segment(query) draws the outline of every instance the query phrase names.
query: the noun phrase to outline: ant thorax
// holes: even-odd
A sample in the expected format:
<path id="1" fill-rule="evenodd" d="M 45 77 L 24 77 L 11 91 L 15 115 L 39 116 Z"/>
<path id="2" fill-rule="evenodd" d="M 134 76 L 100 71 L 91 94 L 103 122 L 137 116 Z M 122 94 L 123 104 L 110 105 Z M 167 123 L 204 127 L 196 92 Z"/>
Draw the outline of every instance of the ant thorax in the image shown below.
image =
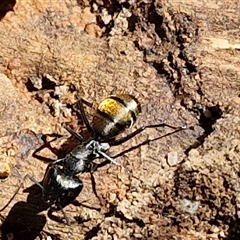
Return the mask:
<path id="1" fill-rule="evenodd" d="M 102 153 L 106 151 L 111 147 L 108 143 L 101 143 L 98 141 L 94 140 L 90 140 L 90 141 L 84 144 L 79 145 L 60 162 L 58 164 L 64 166 L 63 170 L 65 175 L 71 176 L 78 175 L 76 174 L 82 173 L 91 169 L 92 164 L 92 160 L 93 160 L 97 158 L 102 157 Z"/>

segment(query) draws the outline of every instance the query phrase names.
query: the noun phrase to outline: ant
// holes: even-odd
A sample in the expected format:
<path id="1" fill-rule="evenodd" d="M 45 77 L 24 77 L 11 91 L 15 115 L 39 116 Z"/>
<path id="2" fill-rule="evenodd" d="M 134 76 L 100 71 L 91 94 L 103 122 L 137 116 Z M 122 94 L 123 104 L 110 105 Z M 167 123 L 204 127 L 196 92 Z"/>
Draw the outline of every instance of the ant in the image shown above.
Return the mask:
<path id="1" fill-rule="evenodd" d="M 106 160 L 118 165 L 121 165 L 106 153 L 111 147 L 119 145 L 134 137 L 148 128 L 168 127 L 174 129 L 174 131 L 166 135 L 169 135 L 188 128 L 186 127 L 176 127 L 163 123 L 142 126 L 133 132 L 119 139 L 115 139 L 115 137 L 128 128 L 132 127 L 141 111 L 141 106 L 137 99 L 133 96 L 129 94 L 119 94 L 109 96 L 100 103 L 96 112 L 93 118 L 92 124 L 90 124 L 87 117 L 83 105 L 84 101 L 82 98 L 78 103 L 78 111 L 83 121 L 83 122 L 91 136 L 87 141 L 83 141 L 83 137 L 69 127 L 65 125 L 64 126 L 66 130 L 80 141 L 79 145 L 63 158 L 56 160 L 48 165 L 42 183 L 37 183 L 33 178 L 32 180 L 42 189 L 44 201 L 55 207 L 55 210 L 61 210 L 69 226 L 70 222 L 62 209 L 74 201 L 80 193 L 83 187 L 83 183 L 76 175 L 85 172 L 92 172 L 96 170 L 98 164 L 92 161 L 97 158 L 105 158 Z M 140 146 L 156 140 L 161 137 L 152 140 L 148 140 L 137 146 Z M 1 212 L 5 207 L 0 210 Z M 121 154 L 116 155 L 120 156 Z"/>

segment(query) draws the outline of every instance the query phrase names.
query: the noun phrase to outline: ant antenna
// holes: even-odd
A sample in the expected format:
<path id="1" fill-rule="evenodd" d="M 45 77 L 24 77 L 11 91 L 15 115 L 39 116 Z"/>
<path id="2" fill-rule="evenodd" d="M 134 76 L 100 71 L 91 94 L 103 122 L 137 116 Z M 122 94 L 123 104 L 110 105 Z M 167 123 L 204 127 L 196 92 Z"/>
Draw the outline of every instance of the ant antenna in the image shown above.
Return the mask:
<path id="1" fill-rule="evenodd" d="M 101 151 L 98 151 L 99 154 L 106 159 L 111 162 L 117 165 L 122 167 L 128 174 L 131 174 L 129 170 L 123 166 L 123 165 L 116 161 L 111 157 L 105 153 Z"/>

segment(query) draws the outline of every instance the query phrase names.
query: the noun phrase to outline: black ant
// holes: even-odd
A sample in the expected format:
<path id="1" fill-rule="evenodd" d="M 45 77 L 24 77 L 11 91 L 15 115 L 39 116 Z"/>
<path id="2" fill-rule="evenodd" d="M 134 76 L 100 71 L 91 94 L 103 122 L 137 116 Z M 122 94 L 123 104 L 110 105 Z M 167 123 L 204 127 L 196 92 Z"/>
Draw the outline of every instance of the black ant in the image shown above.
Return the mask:
<path id="1" fill-rule="evenodd" d="M 128 135 L 118 139 L 114 138 L 126 129 L 131 127 L 135 122 L 141 110 L 140 104 L 136 98 L 128 94 L 116 94 L 108 97 L 100 103 L 96 113 L 93 118 L 92 124 L 89 123 L 83 105 L 84 101 L 82 100 L 78 101 L 80 115 L 88 131 L 91 135 L 91 138 L 86 141 L 83 141 L 83 137 L 67 126 L 63 126 L 82 143 L 79 145 L 63 158 L 59 159 L 48 165 L 42 183 L 36 183 L 42 188 L 44 200 L 52 206 L 54 205 L 56 210 L 61 210 L 68 224 L 70 223 L 63 210 L 64 207 L 73 202 L 80 193 L 83 187 L 83 183 L 76 175 L 87 171 L 92 172 L 97 169 L 97 164 L 93 162 L 94 159 L 99 158 L 103 158 L 115 164 L 121 165 L 105 152 L 110 149 L 110 147 L 119 145 L 127 141 L 148 128 L 168 127 L 174 129 L 169 135 L 188 128 L 186 127 L 176 127 L 163 123 L 143 126 Z M 154 140 L 148 140 L 138 146 L 140 146 Z"/>

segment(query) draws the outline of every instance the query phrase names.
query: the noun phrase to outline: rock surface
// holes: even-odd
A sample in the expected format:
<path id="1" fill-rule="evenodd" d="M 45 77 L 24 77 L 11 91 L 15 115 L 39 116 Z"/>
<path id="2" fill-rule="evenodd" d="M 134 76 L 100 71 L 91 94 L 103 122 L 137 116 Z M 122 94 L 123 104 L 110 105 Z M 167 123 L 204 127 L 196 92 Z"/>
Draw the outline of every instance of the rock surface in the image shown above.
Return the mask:
<path id="1" fill-rule="evenodd" d="M 65 0 L 61 1 L 5 0 L 0 5 L 0 139 L 0 178 L 0 204 L 1 239 L 180 239 L 184 240 L 223 239 L 239 239 L 240 173 L 240 92 L 240 69 L 239 6 L 238 1 L 165 1 L 132 1 L 128 0 L 106 1 L 85 1 Z M 41 181 L 48 163 L 67 154 L 77 144 L 60 125 L 65 122 L 80 133 L 83 129 L 81 121 L 71 106 L 81 98 L 93 103 L 93 109 L 86 108 L 90 120 L 99 102 L 110 94 L 119 92 L 130 93 L 137 97 L 142 104 L 143 111 L 133 128 L 162 121 L 175 126 L 189 125 L 193 127 L 142 146 L 116 159 L 131 171 L 131 175 L 116 165 L 108 164 L 94 173 L 97 196 L 94 192 L 90 174 L 84 173 L 80 177 L 84 183 L 84 189 L 75 202 L 64 209 L 73 224 L 66 226 L 61 211 L 52 214 L 42 205 L 41 190 L 26 175 L 33 176 L 36 181 Z M 170 132 L 170 128 L 158 129 L 149 129 L 123 145 L 111 148 L 109 154 L 113 156 L 148 139 L 153 139 Z M 22 187 L 10 203 L 4 207 L 15 193 L 22 182 Z M 133 129 L 122 134 L 130 133 Z"/>

